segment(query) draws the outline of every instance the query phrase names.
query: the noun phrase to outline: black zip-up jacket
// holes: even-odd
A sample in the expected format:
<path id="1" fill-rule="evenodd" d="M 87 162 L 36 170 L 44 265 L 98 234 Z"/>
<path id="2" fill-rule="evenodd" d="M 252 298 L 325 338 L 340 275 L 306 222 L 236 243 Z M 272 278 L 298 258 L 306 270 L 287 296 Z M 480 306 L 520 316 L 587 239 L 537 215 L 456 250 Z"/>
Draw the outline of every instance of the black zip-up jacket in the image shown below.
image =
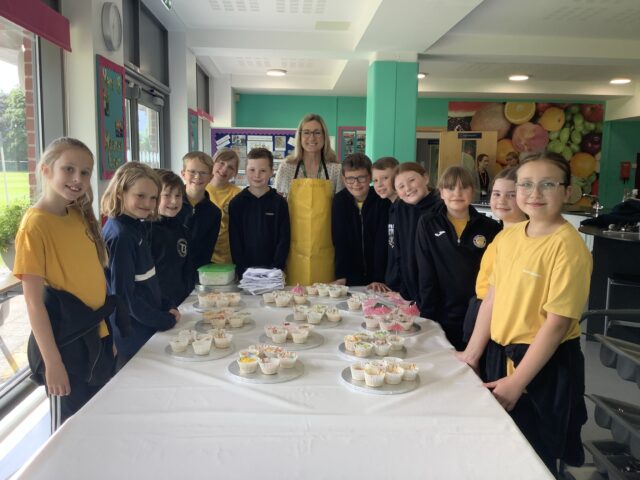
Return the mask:
<path id="1" fill-rule="evenodd" d="M 419 274 L 420 301 L 419 305 L 422 316 L 436 321 L 446 326 L 459 327 L 461 334 L 463 321 L 470 299 L 475 293 L 475 284 L 482 256 L 488 244 L 491 243 L 501 228 L 499 223 L 478 212 L 475 208 L 469 206 L 469 220 L 459 240 L 452 224 L 448 219 L 446 206 L 442 203 L 438 208 L 420 218 L 416 232 L 416 256 Z"/>
<path id="2" fill-rule="evenodd" d="M 287 201 L 273 188 L 260 197 L 256 197 L 246 187 L 230 201 L 229 208 L 229 235 L 231 254 L 239 277 L 241 277 L 246 269 L 252 267 L 259 267 L 284 269 L 289 251 L 290 241 L 290 222 Z"/>
<path id="3" fill-rule="evenodd" d="M 394 261 L 395 253 L 395 212 L 400 199 L 395 199 L 397 200 L 390 205 L 388 212 L 387 241 L 387 263 L 384 282 L 392 291 L 400 291 L 402 283 L 399 268 L 398 262 Z"/>
<path id="4" fill-rule="evenodd" d="M 191 249 L 191 254 L 194 282 L 197 278 L 197 270 L 200 266 L 212 263 L 212 258 L 220 227 L 222 214 L 218 207 L 212 203 L 206 190 L 203 199 L 193 207 L 185 194 L 183 200 L 183 206 L 176 218 L 188 229 Z"/>
<path id="5" fill-rule="evenodd" d="M 151 224 L 151 250 L 162 295 L 167 298 L 171 304 L 178 306 L 189 296 L 194 286 L 193 268 L 191 263 L 189 235 L 185 226 L 175 217 L 168 217 L 162 216 L 159 220 Z"/>
<path id="6" fill-rule="evenodd" d="M 355 199 L 346 188 L 337 193 L 334 197 L 332 207 L 332 237 L 335 250 L 335 275 L 337 279 L 346 278 L 346 285 L 367 285 L 372 282 L 384 282 L 387 256 L 388 220 L 389 201 L 378 196 L 371 186 L 360 210 Z"/>
<path id="7" fill-rule="evenodd" d="M 419 304 L 418 271 L 415 252 L 415 233 L 419 218 L 441 203 L 440 197 L 436 191 L 432 191 L 414 206 L 399 200 L 396 205 L 395 214 L 394 242 L 395 244 L 393 261 L 399 273 L 400 282 L 399 291 L 404 299 L 414 301 Z"/>
<path id="8" fill-rule="evenodd" d="M 45 286 L 44 293 L 44 304 L 50 320 L 54 337 L 67 373 L 78 377 L 90 385 L 99 386 L 105 384 L 113 374 L 115 362 L 111 348 L 111 334 L 108 342 L 103 342 L 98 333 L 98 324 L 113 314 L 121 334 L 127 336 L 131 333 L 130 319 L 126 307 L 116 295 L 107 295 L 104 305 L 95 311 L 71 293 Z M 32 372 L 31 379 L 39 385 L 45 384 L 44 363 L 33 333 L 29 337 L 27 353 L 30 367 Z"/>

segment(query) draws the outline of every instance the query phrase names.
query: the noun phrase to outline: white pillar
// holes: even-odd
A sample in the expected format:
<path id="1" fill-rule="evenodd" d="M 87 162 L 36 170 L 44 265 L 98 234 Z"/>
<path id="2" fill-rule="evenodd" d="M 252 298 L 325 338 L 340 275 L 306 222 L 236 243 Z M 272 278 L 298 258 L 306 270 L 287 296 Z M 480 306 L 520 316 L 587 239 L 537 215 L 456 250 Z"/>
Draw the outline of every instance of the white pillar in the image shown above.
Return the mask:
<path id="1" fill-rule="evenodd" d="M 214 87 L 213 104 L 213 115 L 215 127 L 230 127 L 234 126 L 235 120 L 235 94 L 231 85 L 231 75 L 222 75 L 212 79 Z"/>

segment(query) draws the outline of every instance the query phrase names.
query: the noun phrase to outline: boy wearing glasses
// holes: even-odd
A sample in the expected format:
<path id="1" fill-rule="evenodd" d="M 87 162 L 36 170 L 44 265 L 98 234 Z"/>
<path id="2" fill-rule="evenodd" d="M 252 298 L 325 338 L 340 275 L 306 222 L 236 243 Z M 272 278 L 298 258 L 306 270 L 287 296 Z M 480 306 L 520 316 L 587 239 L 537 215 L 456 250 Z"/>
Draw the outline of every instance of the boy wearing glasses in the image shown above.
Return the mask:
<path id="1" fill-rule="evenodd" d="M 194 278 L 197 274 L 197 268 L 210 263 L 221 224 L 221 212 L 210 200 L 206 187 L 211 178 L 213 167 L 213 160 L 208 154 L 198 151 L 186 153 L 183 159 L 183 169 L 181 173 L 186 189 L 186 193 L 182 208 L 177 216 L 178 220 L 188 228 L 190 236 L 189 246 L 191 251 L 194 270 Z"/>
<path id="2" fill-rule="evenodd" d="M 387 237 L 389 200 L 381 198 L 370 184 L 372 177 L 372 167 L 370 159 L 365 154 L 355 153 L 347 156 L 342 165 L 342 179 L 346 188 L 335 195 L 332 207 L 332 237 L 335 250 L 335 269 L 336 283 L 355 286 L 366 285 L 376 290 L 388 290 L 384 283 L 387 254 Z"/>

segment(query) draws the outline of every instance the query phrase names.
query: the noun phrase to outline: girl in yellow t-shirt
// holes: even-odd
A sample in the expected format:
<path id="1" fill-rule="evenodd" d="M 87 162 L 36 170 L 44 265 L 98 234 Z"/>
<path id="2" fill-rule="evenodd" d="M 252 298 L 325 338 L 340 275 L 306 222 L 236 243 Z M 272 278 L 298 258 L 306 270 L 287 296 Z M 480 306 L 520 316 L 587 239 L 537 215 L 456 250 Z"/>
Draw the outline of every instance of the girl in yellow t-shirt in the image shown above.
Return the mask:
<path id="1" fill-rule="evenodd" d="M 50 144 L 43 154 L 39 167 L 45 187 L 43 195 L 25 215 L 16 237 L 16 254 L 14 274 L 21 279 L 32 331 L 29 348 L 29 358 L 34 378 L 45 383 L 52 407 L 52 424 L 55 428 L 90 399 L 112 374 L 114 361 L 109 332 L 101 312 L 106 298 L 106 282 L 103 268 L 107 261 L 106 250 L 92 206 L 92 193 L 90 181 L 94 165 L 93 153 L 80 141 L 70 138 L 59 138 Z M 70 331 L 84 332 L 82 338 L 96 347 L 97 357 L 74 356 L 87 348 L 74 349 Z M 48 310 L 52 294 L 65 299 L 56 310 Z M 64 315 L 64 310 L 68 311 L 72 307 L 80 306 L 84 316 Z M 96 386 L 97 368 L 101 369 L 101 379 Z M 33 351 L 40 355 L 36 362 L 32 356 Z M 74 352 L 73 361 L 69 360 L 71 351 Z"/>
<path id="2" fill-rule="evenodd" d="M 475 369 L 486 346 L 486 374 L 489 382 L 484 385 L 490 389 L 498 402 L 505 408 L 553 474 L 557 474 L 557 458 L 571 465 L 580 465 L 585 460 L 579 432 L 587 417 L 584 401 L 584 360 L 580 349 L 578 321 L 588 297 L 592 262 L 591 255 L 574 227 L 562 217 L 562 207 L 571 195 L 569 164 L 560 155 L 545 153 L 528 158 L 517 169 L 516 202 L 529 219 L 501 232 L 495 239 L 495 262 L 488 292 L 480 308 L 475 328 L 467 348 L 457 356 Z"/>

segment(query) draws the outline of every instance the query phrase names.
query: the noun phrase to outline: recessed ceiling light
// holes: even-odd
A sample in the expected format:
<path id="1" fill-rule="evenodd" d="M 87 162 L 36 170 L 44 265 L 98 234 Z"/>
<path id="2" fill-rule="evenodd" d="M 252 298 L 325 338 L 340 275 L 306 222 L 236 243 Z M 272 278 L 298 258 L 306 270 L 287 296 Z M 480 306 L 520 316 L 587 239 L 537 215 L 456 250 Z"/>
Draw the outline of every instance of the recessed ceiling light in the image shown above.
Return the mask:
<path id="1" fill-rule="evenodd" d="M 424 79 L 427 75 L 428 74 L 424 72 L 420 72 L 417 74 L 417 78 L 420 79 Z"/>
<path id="2" fill-rule="evenodd" d="M 509 76 L 509 80 L 512 81 L 525 81 L 529 79 L 530 78 L 529 75 L 517 74 L 515 75 L 513 75 Z"/>
<path id="3" fill-rule="evenodd" d="M 270 76 L 278 77 L 285 76 L 287 73 L 288 72 L 284 69 L 271 69 L 267 71 L 267 75 Z"/>
<path id="4" fill-rule="evenodd" d="M 610 79 L 610 84 L 619 85 L 627 84 L 631 82 L 631 79 L 627 78 L 615 78 L 611 80 Z"/>

